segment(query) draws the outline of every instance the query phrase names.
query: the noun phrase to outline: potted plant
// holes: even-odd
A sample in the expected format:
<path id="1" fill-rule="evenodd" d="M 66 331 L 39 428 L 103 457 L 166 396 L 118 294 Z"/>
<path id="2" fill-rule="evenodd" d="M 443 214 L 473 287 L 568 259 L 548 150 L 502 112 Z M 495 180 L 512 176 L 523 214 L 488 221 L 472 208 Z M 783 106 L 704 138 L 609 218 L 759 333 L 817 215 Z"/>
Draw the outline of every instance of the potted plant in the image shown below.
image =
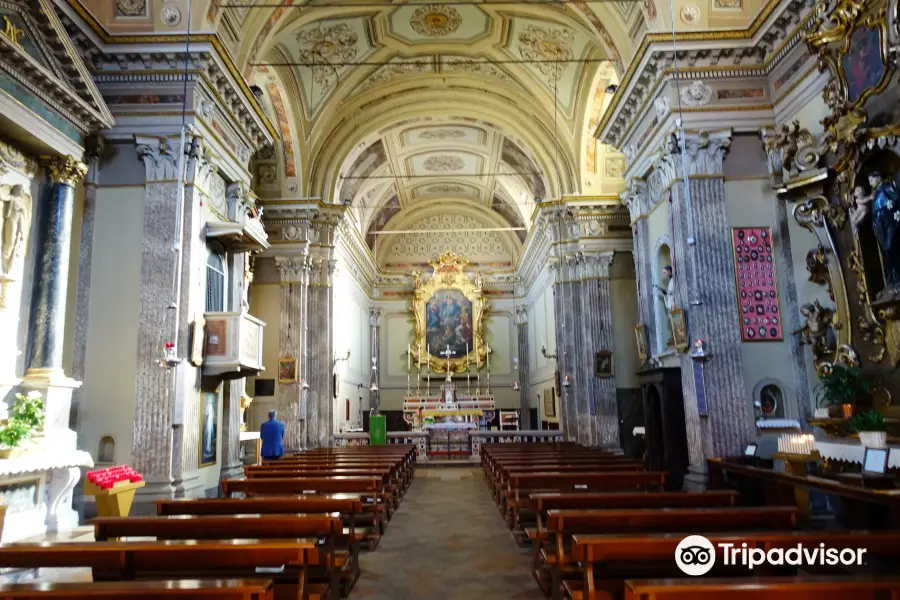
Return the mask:
<path id="1" fill-rule="evenodd" d="M 817 387 L 817 405 L 822 406 L 840 406 L 844 418 L 849 418 L 853 415 L 854 405 L 866 404 L 870 400 L 871 384 L 862 374 L 858 367 L 850 367 L 836 363 L 826 372 L 820 376 L 820 382 Z"/>
<path id="2" fill-rule="evenodd" d="M 859 433 L 859 437 L 863 446 L 873 448 L 887 448 L 887 424 L 883 416 L 874 410 L 869 410 L 853 417 L 850 422 L 851 427 Z"/>
<path id="3" fill-rule="evenodd" d="M 31 438 L 43 427 L 45 415 L 41 392 L 33 391 L 26 394 L 16 393 L 16 403 L 9 409 L 8 418 L 0 430 L 0 458 L 9 458 L 23 451 L 22 443 Z"/>

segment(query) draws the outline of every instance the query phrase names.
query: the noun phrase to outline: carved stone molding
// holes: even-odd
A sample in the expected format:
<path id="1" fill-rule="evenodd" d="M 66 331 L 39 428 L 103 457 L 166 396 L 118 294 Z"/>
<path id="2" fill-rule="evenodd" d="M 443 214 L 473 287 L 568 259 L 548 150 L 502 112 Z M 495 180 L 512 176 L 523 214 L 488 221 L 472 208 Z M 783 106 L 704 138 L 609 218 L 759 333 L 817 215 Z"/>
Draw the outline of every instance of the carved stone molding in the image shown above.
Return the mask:
<path id="1" fill-rule="evenodd" d="M 527 308 L 523 306 L 517 306 L 516 308 L 515 321 L 518 326 L 526 325 L 528 321 L 528 317 Z"/>
<path id="2" fill-rule="evenodd" d="M 15 170 L 20 172 L 27 177 L 32 179 L 36 176 L 38 169 L 38 161 L 24 153 L 15 147 L 4 142 L 0 141 L 0 175 L 9 170 Z"/>
<path id="3" fill-rule="evenodd" d="M 81 181 L 87 173 L 88 167 L 83 163 L 70 156 L 61 157 L 55 156 L 49 157 L 41 157 L 41 163 L 46 168 L 49 181 L 51 182 L 74 187 Z"/>
<path id="4" fill-rule="evenodd" d="M 382 309 L 374 307 L 370 308 L 369 315 L 369 323 L 371 327 L 380 327 L 381 323 L 382 313 Z"/>
<path id="5" fill-rule="evenodd" d="M 180 143 L 174 143 L 165 137 L 156 137 L 135 136 L 136 149 L 138 157 L 145 165 L 145 182 L 156 182 L 170 180 L 176 180 L 178 176 L 178 153 L 180 149 Z"/>
<path id="6" fill-rule="evenodd" d="M 628 209 L 631 220 L 633 221 L 649 210 L 648 201 L 648 187 L 645 181 L 633 177 L 627 184 L 625 191 L 620 194 L 620 198 Z"/>
<path id="7" fill-rule="evenodd" d="M 652 162 L 652 170 L 647 179 L 650 203 L 654 204 L 659 201 L 663 192 L 676 180 L 684 177 L 724 175 L 724 159 L 730 147 L 732 135 L 731 130 L 713 132 L 702 130 L 695 134 L 685 135 L 683 153 L 681 144 L 674 133 L 667 136 L 660 151 Z"/>
<path id="8" fill-rule="evenodd" d="M 307 284 L 310 266 L 309 257 L 305 255 L 284 257 L 276 256 L 274 262 L 282 285 L 297 284 Z"/>
<path id="9" fill-rule="evenodd" d="M 809 171 L 821 168 L 823 157 L 828 153 L 828 140 L 827 136 L 819 140 L 813 136 L 795 120 L 790 124 L 784 124 L 779 128 L 775 130 L 764 128 L 760 130 L 760 137 L 768 158 L 768 168 L 773 185 L 780 185 L 788 180 L 807 175 Z"/>
<path id="10" fill-rule="evenodd" d="M 603 253 L 582 253 L 582 277 L 585 279 L 604 279 L 609 277 L 609 270 L 612 264 L 614 257 L 613 252 L 607 252 Z"/>

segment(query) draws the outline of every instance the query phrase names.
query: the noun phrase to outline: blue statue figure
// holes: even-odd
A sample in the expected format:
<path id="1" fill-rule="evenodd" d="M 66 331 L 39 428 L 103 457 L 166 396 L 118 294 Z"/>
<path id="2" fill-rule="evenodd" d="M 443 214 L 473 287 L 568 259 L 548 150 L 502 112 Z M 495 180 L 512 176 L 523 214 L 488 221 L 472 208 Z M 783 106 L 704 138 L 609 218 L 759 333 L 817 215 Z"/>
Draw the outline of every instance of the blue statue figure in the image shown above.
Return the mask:
<path id="1" fill-rule="evenodd" d="M 881 250 L 885 273 L 887 294 L 900 289 L 900 190 L 894 181 L 883 179 L 880 173 L 874 172 L 869 174 L 868 179 L 873 198 L 872 205 L 872 221 L 874 234 Z"/>

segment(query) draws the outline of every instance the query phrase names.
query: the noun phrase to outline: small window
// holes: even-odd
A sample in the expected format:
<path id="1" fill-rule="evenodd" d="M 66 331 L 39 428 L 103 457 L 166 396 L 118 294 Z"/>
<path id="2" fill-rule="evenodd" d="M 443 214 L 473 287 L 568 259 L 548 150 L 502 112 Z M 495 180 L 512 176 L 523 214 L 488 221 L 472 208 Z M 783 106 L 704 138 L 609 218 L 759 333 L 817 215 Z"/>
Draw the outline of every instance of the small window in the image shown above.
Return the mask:
<path id="1" fill-rule="evenodd" d="M 226 280 L 225 259 L 221 254 L 215 253 L 211 253 L 208 258 L 207 262 L 206 281 L 206 312 L 225 312 L 225 284 Z"/>

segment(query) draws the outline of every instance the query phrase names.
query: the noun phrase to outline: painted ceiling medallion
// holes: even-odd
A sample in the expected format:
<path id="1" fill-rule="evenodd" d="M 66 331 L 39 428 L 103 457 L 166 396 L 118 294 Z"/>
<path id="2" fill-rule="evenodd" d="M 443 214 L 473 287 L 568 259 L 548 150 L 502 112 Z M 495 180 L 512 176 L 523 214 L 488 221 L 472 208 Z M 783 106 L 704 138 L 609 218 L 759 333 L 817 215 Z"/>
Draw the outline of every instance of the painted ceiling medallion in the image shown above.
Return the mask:
<path id="1" fill-rule="evenodd" d="M 449 155 L 436 155 L 425 159 L 422 165 L 425 170 L 433 172 L 449 172 L 461 170 L 464 166 L 464 162 L 460 157 Z"/>
<path id="2" fill-rule="evenodd" d="M 347 24 L 341 23 L 330 27 L 319 27 L 301 31 L 297 34 L 296 39 L 300 47 L 299 58 L 301 62 L 310 63 L 327 63 L 320 67 L 316 66 L 312 68 L 314 80 L 321 85 L 330 85 L 332 76 L 336 76 L 335 69 L 330 63 L 344 62 L 352 60 L 357 57 L 359 37 Z"/>
<path id="3" fill-rule="evenodd" d="M 462 139 L 466 137 L 465 131 L 458 129 L 453 129 L 441 128 L 439 129 L 431 129 L 423 131 L 418 134 L 418 138 L 425 140 L 437 140 L 458 139 Z"/>
<path id="4" fill-rule="evenodd" d="M 560 80 L 568 64 L 566 61 L 572 60 L 573 56 L 572 45 L 575 38 L 574 32 L 568 29 L 557 29 L 529 25 L 519 34 L 518 49 L 525 61 L 534 61 L 534 66 L 552 82 L 556 82 Z"/>
<path id="5" fill-rule="evenodd" d="M 690 25 L 695 25 L 700 22 L 701 14 L 700 8 L 694 4 L 688 4 L 681 8 L 680 17 L 683 22 Z"/>
<path id="6" fill-rule="evenodd" d="M 418 34 L 428 37 L 443 37 L 455 32 L 461 24 L 461 17 L 458 11 L 451 6 L 438 4 L 428 4 L 415 9 L 410 21 L 410 25 Z"/>
<path id="7" fill-rule="evenodd" d="M 115 4 L 116 16 L 137 17 L 142 17 L 147 15 L 147 0 L 117 0 Z"/>

